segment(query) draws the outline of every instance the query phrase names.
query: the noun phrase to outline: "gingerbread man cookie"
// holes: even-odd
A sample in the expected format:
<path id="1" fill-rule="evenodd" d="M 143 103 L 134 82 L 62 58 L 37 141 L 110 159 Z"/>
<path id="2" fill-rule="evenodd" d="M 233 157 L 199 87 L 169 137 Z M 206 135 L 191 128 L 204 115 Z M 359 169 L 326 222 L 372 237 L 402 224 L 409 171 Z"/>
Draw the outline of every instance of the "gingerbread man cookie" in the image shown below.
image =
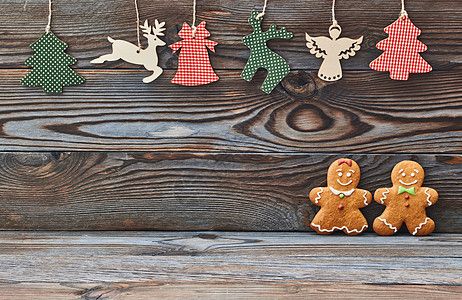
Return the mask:
<path id="1" fill-rule="evenodd" d="M 425 209 L 435 203 L 438 199 L 438 193 L 433 189 L 422 186 L 424 178 L 424 171 L 420 164 L 413 161 L 402 161 L 393 168 L 391 175 L 393 186 L 390 188 L 381 188 L 376 191 L 374 195 L 375 201 L 386 206 L 385 210 L 380 216 L 376 218 L 373 224 L 374 231 L 380 235 L 393 235 L 398 231 L 404 222 L 412 235 L 427 235 L 434 231 L 435 224 L 433 220 L 427 217 Z"/>
<path id="2" fill-rule="evenodd" d="M 360 180 L 360 169 L 356 162 L 350 159 L 339 159 L 330 165 L 327 177 L 327 187 L 317 187 L 310 191 L 309 198 L 314 204 L 320 206 L 321 208 L 309 226 L 319 234 L 329 234 L 337 230 L 342 230 L 349 235 L 355 235 L 359 234 L 368 228 L 367 221 L 359 209 L 368 205 L 372 199 L 372 194 L 368 191 L 356 188 Z"/>

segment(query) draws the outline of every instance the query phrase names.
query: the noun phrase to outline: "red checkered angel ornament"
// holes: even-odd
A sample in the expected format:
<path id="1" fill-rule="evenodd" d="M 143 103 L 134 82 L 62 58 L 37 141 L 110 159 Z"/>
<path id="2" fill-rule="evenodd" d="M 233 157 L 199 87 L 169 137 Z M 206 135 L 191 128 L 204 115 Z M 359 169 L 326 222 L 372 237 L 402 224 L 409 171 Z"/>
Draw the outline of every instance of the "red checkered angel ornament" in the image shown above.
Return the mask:
<path id="1" fill-rule="evenodd" d="M 378 43 L 376 47 L 385 52 L 370 63 L 370 67 L 377 71 L 390 71 L 390 79 L 401 80 L 408 80 L 410 73 L 423 73 L 430 72 L 433 68 L 420 56 L 419 52 L 423 52 L 427 50 L 427 46 L 416 38 L 421 34 L 421 30 L 414 25 L 405 11 L 401 13 L 401 17 L 383 30 L 390 36 Z"/>
<path id="2" fill-rule="evenodd" d="M 206 21 L 202 21 L 195 31 L 186 23 L 183 24 L 183 27 L 178 34 L 183 40 L 168 46 L 175 52 L 182 48 L 179 57 L 177 73 L 171 82 L 181 85 L 194 86 L 207 84 L 218 80 L 219 78 L 215 73 L 210 62 L 207 47 L 212 51 L 215 52 L 214 48 L 218 43 L 207 39 L 211 34 L 205 29 Z"/>

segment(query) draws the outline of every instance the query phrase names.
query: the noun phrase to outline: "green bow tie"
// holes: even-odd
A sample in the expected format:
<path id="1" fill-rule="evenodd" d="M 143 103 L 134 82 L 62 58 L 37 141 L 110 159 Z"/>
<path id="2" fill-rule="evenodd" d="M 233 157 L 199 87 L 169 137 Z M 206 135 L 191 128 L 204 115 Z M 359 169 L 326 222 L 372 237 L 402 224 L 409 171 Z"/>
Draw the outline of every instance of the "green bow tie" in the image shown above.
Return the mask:
<path id="1" fill-rule="evenodd" d="M 398 194 L 402 194 L 402 193 L 406 192 L 410 194 L 415 195 L 415 189 L 414 187 L 410 188 L 408 188 L 408 189 L 401 186 L 399 186 L 399 189 Z"/>

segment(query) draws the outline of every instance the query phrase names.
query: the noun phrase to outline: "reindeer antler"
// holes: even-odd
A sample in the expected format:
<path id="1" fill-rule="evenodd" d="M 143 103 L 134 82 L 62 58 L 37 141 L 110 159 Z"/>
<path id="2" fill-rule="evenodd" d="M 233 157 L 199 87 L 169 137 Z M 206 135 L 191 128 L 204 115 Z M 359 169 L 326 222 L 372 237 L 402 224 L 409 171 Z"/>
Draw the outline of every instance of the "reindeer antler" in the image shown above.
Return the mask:
<path id="1" fill-rule="evenodd" d="M 278 38 L 280 38 L 289 39 L 293 37 L 293 35 L 291 32 L 287 32 L 287 29 L 284 27 L 281 28 L 281 30 L 277 30 L 276 25 L 277 24 L 271 24 L 270 29 L 263 34 L 269 39 Z"/>
<path id="2" fill-rule="evenodd" d="M 151 33 L 152 26 L 149 26 L 148 21 L 149 20 L 145 20 L 144 25 L 140 25 L 140 27 L 144 33 L 148 34 L 152 34 Z"/>
<path id="3" fill-rule="evenodd" d="M 165 33 L 161 32 L 167 29 L 163 27 L 165 24 L 165 22 L 161 22 L 160 24 L 156 18 L 155 23 L 153 30 L 154 35 L 159 36 L 164 36 L 164 34 Z"/>

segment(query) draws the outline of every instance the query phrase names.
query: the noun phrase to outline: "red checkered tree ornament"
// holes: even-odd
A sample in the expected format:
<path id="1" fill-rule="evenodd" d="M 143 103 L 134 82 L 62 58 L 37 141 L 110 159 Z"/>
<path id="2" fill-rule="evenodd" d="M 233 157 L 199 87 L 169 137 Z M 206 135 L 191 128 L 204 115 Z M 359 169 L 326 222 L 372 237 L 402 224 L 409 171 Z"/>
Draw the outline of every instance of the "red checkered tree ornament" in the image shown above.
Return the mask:
<path id="1" fill-rule="evenodd" d="M 433 68 L 420 56 L 419 52 L 423 52 L 427 50 L 427 46 L 416 38 L 421 34 L 421 30 L 413 24 L 405 12 L 404 12 L 400 18 L 383 30 L 390 36 L 388 38 L 378 43 L 376 47 L 385 52 L 370 63 L 370 67 L 377 71 L 390 71 L 390 79 L 401 80 L 408 80 L 409 73 L 423 73 L 430 72 Z"/>

